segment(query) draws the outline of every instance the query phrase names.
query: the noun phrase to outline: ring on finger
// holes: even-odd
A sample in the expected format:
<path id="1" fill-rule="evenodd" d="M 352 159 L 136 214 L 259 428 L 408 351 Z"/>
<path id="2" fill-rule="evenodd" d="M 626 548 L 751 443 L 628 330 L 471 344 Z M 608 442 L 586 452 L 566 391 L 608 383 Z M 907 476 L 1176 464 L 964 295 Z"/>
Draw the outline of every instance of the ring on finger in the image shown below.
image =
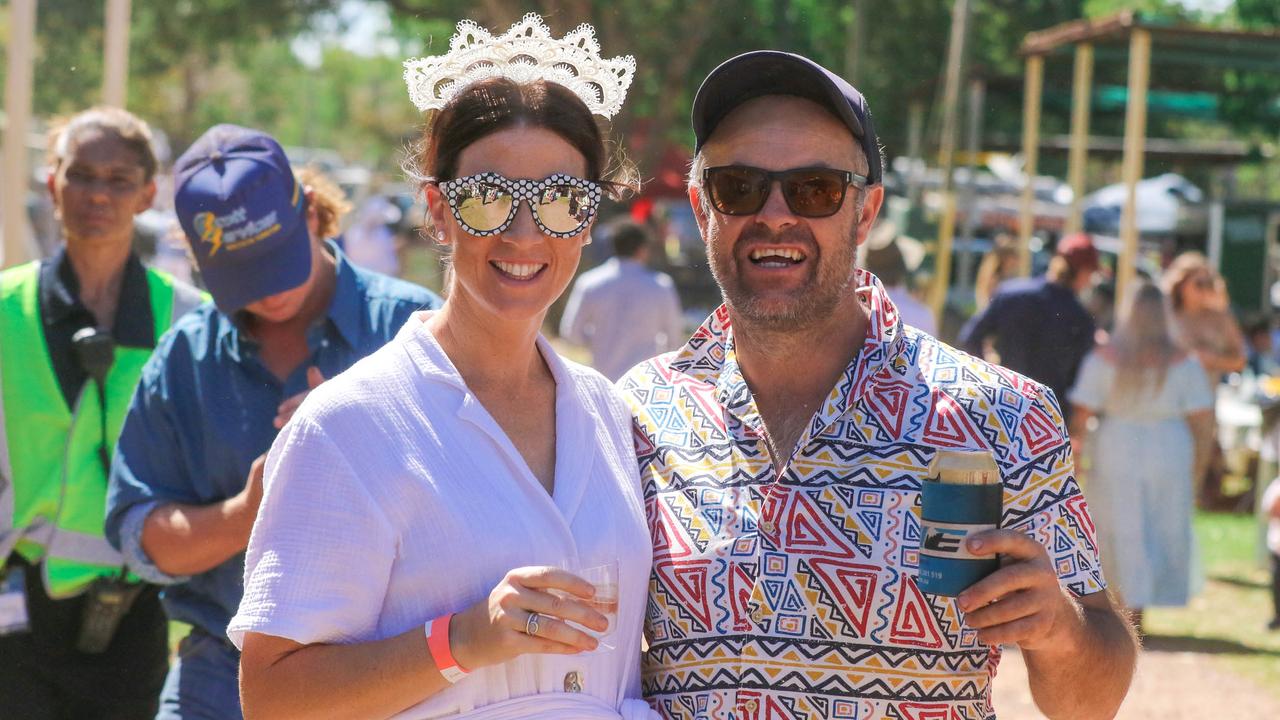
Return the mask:
<path id="1" fill-rule="evenodd" d="M 536 636 L 539 630 L 541 617 L 537 612 L 530 612 L 526 620 L 525 633 L 531 636 Z"/>

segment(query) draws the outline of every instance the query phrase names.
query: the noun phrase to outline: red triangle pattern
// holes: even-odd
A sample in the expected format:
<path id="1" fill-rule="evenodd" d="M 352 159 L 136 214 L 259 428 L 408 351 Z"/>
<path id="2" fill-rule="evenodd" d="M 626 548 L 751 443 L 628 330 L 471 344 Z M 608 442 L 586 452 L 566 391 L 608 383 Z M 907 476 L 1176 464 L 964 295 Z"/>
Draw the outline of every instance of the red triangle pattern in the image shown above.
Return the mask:
<path id="1" fill-rule="evenodd" d="M 690 420 L 696 419 L 707 423 L 723 434 L 727 432 L 725 413 L 716 396 L 716 386 L 704 383 L 690 384 L 685 385 L 688 396 L 701 413 L 694 413 L 686 407 L 683 414 Z"/>
<path id="2" fill-rule="evenodd" d="M 667 559 L 686 558 L 692 555 L 692 548 L 685 538 L 683 526 L 664 502 L 655 500 L 656 512 L 651 513 L 652 521 L 650 530 L 654 551 L 654 559 Z"/>
<path id="3" fill-rule="evenodd" d="M 736 704 L 734 716 L 740 720 L 798 720 L 795 716 L 779 703 L 776 695 L 772 693 L 764 694 L 757 691 L 741 691 L 736 694 Z"/>
<path id="4" fill-rule="evenodd" d="M 943 641 L 935 620 L 914 580 L 905 576 L 900 585 L 900 592 L 890 634 L 890 642 L 934 649 L 941 647 Z"/>
<path id="5" fill-rule="evenodd" d="M 656 453 L 656 445 L 650 440 L 648 435 L 643 430 L 638 422 L 633 422 L 633 441 L 637 456 L 644 457 Z"/>
<path id="6" fill-rule="evenodd" d="M 902 713 L 904 720 L 961 720 L 958 714 L 954 712 L 949 703 L 903 703 L 897 706 Z"/>
<path id="7" fill-rule="evenodd" d="M 943 447 L 963 447 L 986 446 L 984 441 L 964 409 L 949 395 L 941 389 L 933 389 L 930 413 L 925 426 L 923 438 L 925 442 Z"/>
<path id="8" fill-rule="evenodd" d="M 733 631 L 738 632 L 749 632 L 754 628 L 749 618 L 749 605 L 754 584 L 754 580 L 741 563 L 730 563 L 728 585 L 730 608 L 732 615 Z"/>
<path id="9" fill-rule="evenodd" d="M 881 424 L 889 430 L 892 437 L 896 439 L 901 437 L 903 425 L 907 411 L 911 388 L 910 384 L 901 380 L 896 380 L 885 382 L 878 382 L 875 386 L 876 392 L 868 394 L 869 402 Z"/>
<path id="10" fill-rule="evenodd" d="M 1027 445 L 1028 451 L 1032 456 L 1041 454 L 1061 444 L 1064 440 L 1059 428 L 1052 418 L 1038 406 L 1033 406 L 1025 415 L 1020 427 L 1020 432 Z"/>
<path id="11" fill-rule="evenodd" d="M 868 619 L 874 603 L 879 576 L 879 568 L 876 566 L 818 558 L 810 560 L 809 564 L 826 589 L 835 599 L 838 605 L 859 636 L 866 636 Z"/>
<path id="12" fill-rule="evenodd" d="M 845 559 L 855 556 L 855 551 L 836 530 L 831 527 L 829 518 L 815 506 L 808 496 L 801 492 L 788 492 L 792 499 L 785 522 L 786 532 L 780 539 L 783 551 L 808 555 L 821 555 Z"/>
<path id="13" fill-rule="evenodd" d="M 710 629 L 712 625 L 707 589 L 707 581 L 710 565 L 710 561 L 693 561 L 679 562 L 664 561 L 655 564 L 655 571 L 662 580 L 663 587 L 676 596 L 677 604 L 694 616 L 705 628 Z"/>
<path id="14" fill-rule="evenodd" d="M 1076 495 L 1069 499 L 1066 503 L 1067 510 L 1076 520 L 1085 533 L 1089 544 L 1095 548 L 1097 544 L 1096 531 L 1096 527 L 1093 522 L 1087 508 L 1087 503 L 1084 495 Z"/>
<path id="15" fill-rule="evenodd" d="M 1039 395 L 1040 389 L 1040 385 L 1034 381 L 1018 374 L 1002 366 L 992 364 L 985 367 L 994 371 L 1004 380 L 1008 383 L 1018 392 L 1028 399 L 1034 399 Z"/>

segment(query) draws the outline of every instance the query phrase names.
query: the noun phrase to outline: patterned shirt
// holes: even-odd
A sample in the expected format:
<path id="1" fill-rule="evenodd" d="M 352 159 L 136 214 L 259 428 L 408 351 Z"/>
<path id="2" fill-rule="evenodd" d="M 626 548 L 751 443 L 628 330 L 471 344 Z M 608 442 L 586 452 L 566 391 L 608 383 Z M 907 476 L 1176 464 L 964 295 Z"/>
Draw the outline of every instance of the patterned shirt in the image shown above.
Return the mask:
<path id="1" fill-rule="evenodd" d="M 988 449 L 997 457 L 1005 490 L 1002 527 L 1025 531 L 1046 547 L 1063 585 L 1078 596 L 1104 590 L 1093 526 L 1073 472 L 1073 460 L 1056 398 L 1043 385 L 972 357 L 902 323 L 877 278 L 860 269 L 857 293 L 870 318 L 866 342 L 815 414 L 778 480 L 766 446 L 759 412 L 737 362 L 727 309 L 722 306 L 698 329 L 685 347 L 638 366 L 620 382 L 635 415 L 637 448 L 648 518 L 655 547 L 646 630 L 650 645 L 644 664 L 643 691 L 665 718 L 723 720 L 845 719 L 954 720 L 994 717 L 989 694 L 1000 650 L 980 643 L 953 599 L 923 594 L 916 586 L 920 541 L 920 489 L 938 448 Z"/>

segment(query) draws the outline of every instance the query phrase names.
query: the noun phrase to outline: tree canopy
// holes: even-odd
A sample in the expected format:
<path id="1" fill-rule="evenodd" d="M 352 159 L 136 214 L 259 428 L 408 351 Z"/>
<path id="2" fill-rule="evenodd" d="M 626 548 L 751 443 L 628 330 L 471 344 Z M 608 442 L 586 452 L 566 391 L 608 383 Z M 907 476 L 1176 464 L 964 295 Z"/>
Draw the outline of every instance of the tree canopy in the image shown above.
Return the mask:
<path id="1" fill-rule="evenodd" d="M 403 90 L 400 61 L 410 55 L 443 52 L 458 20 L 466 17 L 499 31 L 527 12 L 539 12 L 559 34 L 585 21 L 596 28 L 606 55 L 635 54 L 639 68 L 628 104 L 613 126 L 647 175 L 668 146 L 691 144 L 688 113 L 697 84 L 716 64 L 739 52 L 763 47 L 798 51 L 846 75 L 857 60 L 856 84 L 868 98 L 888 154 L 905 152 L 909 108 L 916 102 L 932 112 L 938 103 L 950 24 L 950 3 L 922 0 L 532 0 L 132 0 L 129 106 L 168 133 L 177 151 L 211 123 L 236 122 L 265 128 L 288 144 L 331 147 L 351 160 L 390 170 L 399 162 L 399 150 L 420 121 Z M 1280 24 L 1280 5 L 1273 0 L 1239 0 L 1222 16 L 1199 15 L 1170 0 L 972 0 L 968 67 L 990 80 L 983 122 L 988 132 L 1017 135 L 1021 129 L 1022 62 L 1017 53 L 1024 34 L 1069 20 L 1138 8 L 1179 20 L 1219 23 L 1248 28 L 1273 28 Z M 41 0 L 38 15 L 38 59 L 34 109 L 43 116 L 74 111 L 98 101 L 102 76 L 102 0 Z M 321 48 L 318 67 L 301 62 L 291 43 L 322 18 L 385 10 L 393 22 L 387 34 L 399 53 L 385 54 L 327 44 Z M 1272 132 L 1280 84 L 1274 77 L 1240 72 L 1225 76 L 1231 91 L 1217 109 L 1221 119 L 1240 134 Z M 1069 85 L 1070 59 L 1055 58 L 1046 68 L 1046 89 L 1062 93 Z M 1123 114 L 1096 110 L 1095 128 L 1118 133 Z M 1153 134 L 1199 131 L 1152 114 Z M 1045 132 L 1065 132 L 1067 115 L 1046 107 Z M 1098 66 L 1099 81 L 1123 84 L 1123 70 Z M 1210 71 L 1190 68 L 1187 77 Z M 927 126 L 937 132 L 936 113 Z"/>

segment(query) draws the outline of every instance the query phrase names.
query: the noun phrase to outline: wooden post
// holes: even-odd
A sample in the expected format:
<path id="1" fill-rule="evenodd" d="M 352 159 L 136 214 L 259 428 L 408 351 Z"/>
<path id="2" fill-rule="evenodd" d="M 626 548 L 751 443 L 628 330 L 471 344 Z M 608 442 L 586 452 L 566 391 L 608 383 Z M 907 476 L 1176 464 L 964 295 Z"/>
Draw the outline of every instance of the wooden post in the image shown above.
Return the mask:
<path id="1" fill-rule="evenodd" d="M 907 180 L 907 197 L 911 208 L 919 208 L 921 200 L 921 184 L 923 169 L 916 167 L 924 164 L 923 153 L 923 134 L 925 110 L 922 101 L 915 100 L 910 102 L 908 110 L 908 122 L 907 155 L 911 162 Z"/>
<path id="2" fill-rule="evenodd" d="M 1151 32 L 1141 28 L 1133 28 L 1130 38 L 1128 85 L 1122 170 L 1122 178 L 1127 190 L 1120 223 L 1121 246 L 1116 283 L 1116 298 L 1124 298 L 1127 286 L 1134 276 L 1138 244 L 1136 184 L 1142 179 L 1146 133 L 1146 113 L 1151 51 Z"/>
<path id="3" fill-rule="evenodd" d="M 1069 234 L 1083 230 L 1083 199 L 1085 190 L 1094 58 L 1092 44 L 1084 43 L 1077 46 L 1075 52 L 1071 125 L 1071 134 L 1068 165 L 1068 181 L 1073 191 L 1073 198 L 1065 229 Z"/>
<path id="4" fill-rule="evenodd" d="M 35 0 L 11 0 L 9 14 L 7 65 L 5 88 L 5 111 L 7 120 L 3 138 L 3 220 L 3 268 L 26 262 L 34 256 L 31 240 L 26 202 L 29 186 L 29 174 L 27 140 L 29 121 L 31 116 L 37 5 Z"/>
<path id="5" fill-rule="evenodd" d="M 1031 265 L 1030 240 L 1034 227 L 1034 192 L 1033 185 L 1038 163 L 1039 133 L 1044 58 L 1040 54 L 1027 57 L 1024 86 L 1023 147 L 1025 182 L 1021 198 L 1018 249 L 1020 275 L 1030 275 Z"/>
<path id="6" fill-rule="evenodd" d="M 932 305 L 936 321 L 940 324 L 943 316 L 950 279 L 955 222 L 956 202 L 953 175 L 958 118 L 958 102 L 969 14 L 969 0 L 957 0 L 953 6 L 951 30 L 942 109 L 943 121 L 939 150 L 939 163 L 943 181 L 943 214 L 940 219 L 935 259 L 935 272 Z"/>
<path id="7" fill-rule="evenodd" d="M 979 219 L 977 193 L 977 165 L 982 146 L 982 133 L 986 86 L 985 80 L 978 78 L 970 80 L 968 104 L 968 116 L 966 134 L 967 157 L 965 165 L 969 170 L 969 180 L 964 189 L 963 207 L 966 211 L 966 217 L 961 229 L 961 236 L 965 244 L 965 251 L 960 254 L 958 271 L 959 287 L 966 292 L 972 287 L 970 282 L 974 274 L 975 257 L 973 251 L 973 240 Z"/>
<path id="8" fill-rule="evenodd" d="M 106 5 L 104 53 L 103 104 L 125 109 L 127 103 L 128 51 L 129 45 L 129 25 L 131 10 L 131 0 L 107 0 Z"/>

